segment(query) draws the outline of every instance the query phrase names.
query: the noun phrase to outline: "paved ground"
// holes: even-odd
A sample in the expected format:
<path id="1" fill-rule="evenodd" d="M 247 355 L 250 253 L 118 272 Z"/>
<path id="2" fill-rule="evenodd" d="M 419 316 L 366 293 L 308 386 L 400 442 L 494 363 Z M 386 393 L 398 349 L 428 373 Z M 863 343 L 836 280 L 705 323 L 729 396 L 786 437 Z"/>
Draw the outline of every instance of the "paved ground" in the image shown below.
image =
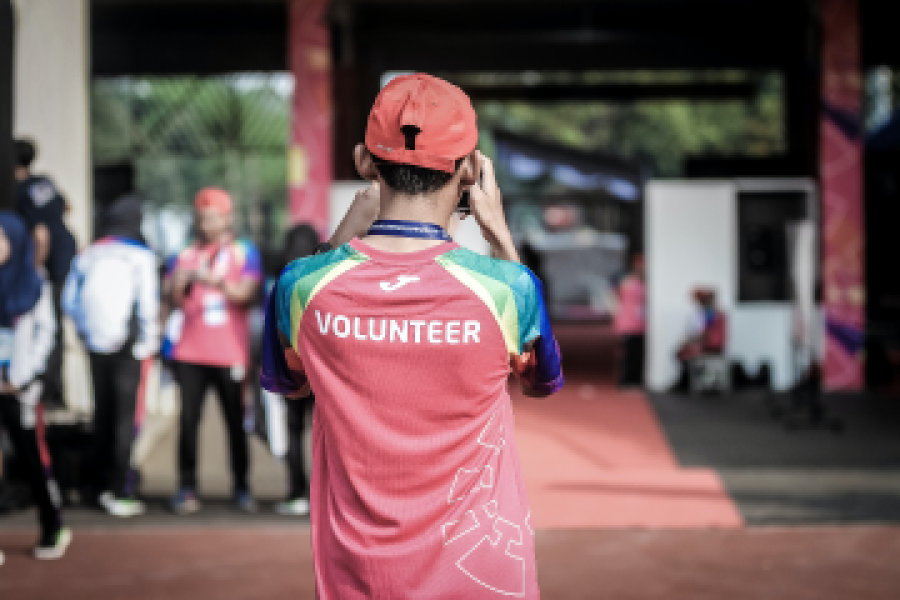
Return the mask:
<path id="1" fill-rule="evenodd" d="M 611 598 L 620 600 L 895 600 L 900 596 L 900 528 L 796 528 L 716 531 L 538 531 L 537 546 L 540 583 L 544 600 L 587 600 Z M 7 564 L 0 568 L 0 598 L 20 600 L 119 600 L 192 600 L 203 598 L 220 600 L 313 599 L 312 564 L 307 531 L 302 527 L 284 528 L 235 529 L 126 532 L 79 532 L 68 557 L 56 563 L 38 563 L 27 556 L 29 536 L 22 534 L 0 534 L 0 543 L 8 552 Z"/>
<path id="2" fill-rule="evenodd" d="M 790 430 L 780 421 L 771 416 L 770 406 L 786 404 L 787 398 L 768 398 L 749 393 L 720 397 L 700 397 L 694 398 L 653 395 L 651 400 L 675 455 L 682 466 L 715 468 L 749 525 L 900 522 L 900 399 L 875 396 L 830 395 L 824 398 L 830 413 L 843 422 L 843 432 L 839 434 L 826 430 Z"/>
<path id="3" fill-rule="evenodd" d="M 555 408 L 553 398 L 542 404 L 519 404 L 517 423 L 521 438 L 533 437 L 524 453 L 540 477 L 529 477 L 529 492 L 550 509 L 568 502 L 562 515 L 597 528 L 571 529 L 550 521 L 536 533 L 540 581 L 544 599 L 739 600 L 897 600 L 900 588 L 900 400 L 874 397 L 828 396 L 829 410 L 844 421 L 844 432 L 789 431 L 769 414 L 771 406 L 784 400 L 751 394 L 694 398 L 612 392 L 612 346 L 602 332 L 572 326 L 560 330 L 570 384 L 553 423 L 543 410 Z M 0 520 L 0 547 L 7 551 L 7 565 L 0 567 L 0 599 L 180 600 L 190 598 L 312 598 L 312 573 L 307 520 L 274 516 L 270 505 L 283 491 L 282 467 L 255 444 L 255 487 L 266 500 L 259 516 L 238 515 L 227 504 L 229 477 L 217 412 L 210 402 L 204 435 L 201 474 L 207 509 L 186 521 L 164 511 L 164 497 L 174 486 L 174 438 L 164 438 L 159 455 L 148 470 L 150 513 L 141 519 L 115 521 L 88 509 L 68 510 L 66 519 L 76 528 L 76 541 L 64 562 L 41 564 L 29 558 L 34 516 L 25 512 Z M 716 510 L 732 505 L 747 528 L 675 530 L 669 507 L 700 506 L 707 500 Z M 692 481 L 694 471 L 702 473 L 702 495 Z M 673 485 L 661 491 L 652 487 L 667 477 Z M 559 477 L 580 485 L 560 485 Z M 543 484 L 551 493 L 532 491 Z"/>
<path id="4" fill-rule="evenodd" d="M 169 531 L 219 529 L 289 529 L 308 527 L 308 517 L 288 517 L 274 513 L 274 500 L 264 500 L 260 502 L 260 512 L 254 515 L 247 515 L 233 508 L 228 498 L 223 496 L 201 497 L 203 509 L 200 513 L 186 517 L 174 515 L 168 508 L 168 498 L 163 496 L 143 497 L 148 509 L 146 515 L 129 519 L 113 519 L 98 509 L 82 507 L 67 507 L 64 513 L 65 523 L 78 531 L 108 531 L 112 532 L 165 530 Z M 35 530 L 36 516 L 32 511 L 24 511 L 0 517 L 0 534 L 31 532 Z"/>

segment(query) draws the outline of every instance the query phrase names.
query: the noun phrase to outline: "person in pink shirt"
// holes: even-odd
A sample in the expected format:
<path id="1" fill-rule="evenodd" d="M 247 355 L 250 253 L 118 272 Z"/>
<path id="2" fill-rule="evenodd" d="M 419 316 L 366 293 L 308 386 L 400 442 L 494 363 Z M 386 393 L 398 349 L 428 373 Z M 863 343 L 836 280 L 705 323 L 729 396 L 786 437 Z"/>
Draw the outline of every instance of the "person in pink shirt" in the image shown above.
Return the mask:
<path id="1" fill-rule="evenodd" d="M 181 389 L 182 404 L 178 455 L 180 488 L 171 501 L 171 508 L 180 515 L 196 512 L 200 507 L 196 493 L 197 442 L 204 398 L 209 387 L 214 387 L 218 395 L 228 432 L 236 507 L 246 512 L 256 512 L 256 505 L 248 486 L 248 450 L 243 424 L 243 408 L 242 389 L 249 366 L 248 308 L 259 299 L 262 274 L 260 254 L 252 243 L 234 237 L 232 230 L 232 200 L 227 192 L 217 188 L 206 188 L 197 193 L 195 200 L 195 221 L 197 240 L 180 253 L 167 277 L 166 288 L 173 306 L 180 307 L 183 313 L 182 330 L 171 354 L 175 362 L 175 373 Z"/>
<path id="2" fill-rule="evenodd" d="M 644 257 L 640 253 L 632 258 L 631 271 L 623 278 L 618 287 L 618 307 L 614 321 L 614 327 L 620 343 L 620 365 L 619 386 L 624 387 L 641 386 L 643 382 L 645 347 L 645 309 L 646 297 L 644 278 Z"/>

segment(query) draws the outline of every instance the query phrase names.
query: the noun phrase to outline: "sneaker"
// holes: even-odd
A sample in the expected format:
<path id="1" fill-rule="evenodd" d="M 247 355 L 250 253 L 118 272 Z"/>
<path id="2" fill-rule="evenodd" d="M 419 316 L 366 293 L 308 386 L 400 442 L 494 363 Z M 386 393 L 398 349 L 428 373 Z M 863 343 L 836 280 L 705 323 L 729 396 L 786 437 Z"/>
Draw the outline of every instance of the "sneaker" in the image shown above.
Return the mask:
<path id="1" fill-rule="evenodd" d="M 139 500 L 132 498 L 117 497 L 111 492 L 107 491 L 100 495 L 98 499 L 99 504 L 105 509 L 107 513 L 113 516 L 126 518 L 141 515 L 145 512 L 145 505 Z"/>
<path id="2" fill-rule="evenodd" d="M 303 498 L 298 498 L 278 503 L 275 508 L 275 512 L 280 515 L 289 516 L 305 516 L 309 514 L 310 510 L 309 500 Z"/>
<path id="3" fill-rule="evenodd" d="M 179 515 L 189 515 L 198 512 L 201 507 L 200 503 L 197 499 L 193 491 L 184 489 L 171 498 L 170 502 L 170 506 L 173 512 Z"/>
<path id="4" fill-rule="evenodd" d="M 245 513 L 252 514 L 258 512 L 258 506 L 255 499 L 250 492 L 244 491 L 242 492 L 237 492 L 234 497 L 234 503 L 237 509 Z"/>
<path id="5" fill-rule="evenodd" d="M 72 540 L 72 533 L 69 528 L 63 527 L 52 535 L 42 538 L 41 542 L 34 550 L 34 557 L 40 560 L 55 560 L 61 558 L 65 553 Z"/>

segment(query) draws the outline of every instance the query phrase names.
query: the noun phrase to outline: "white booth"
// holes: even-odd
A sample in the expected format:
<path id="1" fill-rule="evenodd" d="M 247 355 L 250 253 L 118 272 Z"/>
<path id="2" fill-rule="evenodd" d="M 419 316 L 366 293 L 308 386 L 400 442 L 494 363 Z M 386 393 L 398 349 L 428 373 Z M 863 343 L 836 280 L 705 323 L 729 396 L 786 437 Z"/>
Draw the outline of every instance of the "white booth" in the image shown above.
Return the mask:
<path id="1" fill-rule="evenodd" d="M 777 390 L 789 389 L 797 377 L 792 340 L 794 314 L 795 278 L 792 274 L 793 264 L 819 264 L 814 258 L 798 262 L 797 252 L 814 253 L 815 243 L 795 247 L 790 233 L 797 225 L 818 223 L 816 189 L 812 181 L 801 179 L 756 179 L 744 180 L 648 181 L 645 196 L 645 250 L 647 265 L 647 351 L 646 380 L 649 388 L 660 392 L 673 384 L 679 371 L 675 353 L 687 334 L 688 322 L 693 312 L 691 292 L 699 286 L 715 289 L 720 309 L 726 313 L 729 325 L 727 359 L 741 363 L 752 376 L 763 362 L 770 366 L 772 387 Z"/>

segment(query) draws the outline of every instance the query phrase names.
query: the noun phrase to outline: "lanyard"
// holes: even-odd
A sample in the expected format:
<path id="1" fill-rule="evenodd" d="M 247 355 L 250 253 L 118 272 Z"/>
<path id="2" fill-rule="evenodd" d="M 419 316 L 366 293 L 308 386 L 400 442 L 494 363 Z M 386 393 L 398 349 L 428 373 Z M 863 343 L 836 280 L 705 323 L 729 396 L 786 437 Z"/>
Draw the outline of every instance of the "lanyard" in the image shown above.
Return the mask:
<path id="1" fill-rule="evenodd" d="M 372 225 L 368 231 L 368 235 L 381 235 L 451 241 L 453 240 L 446 231 L 441 227 L 435 224 L 415 221 L 397 220 L 376 220 Z"/>

